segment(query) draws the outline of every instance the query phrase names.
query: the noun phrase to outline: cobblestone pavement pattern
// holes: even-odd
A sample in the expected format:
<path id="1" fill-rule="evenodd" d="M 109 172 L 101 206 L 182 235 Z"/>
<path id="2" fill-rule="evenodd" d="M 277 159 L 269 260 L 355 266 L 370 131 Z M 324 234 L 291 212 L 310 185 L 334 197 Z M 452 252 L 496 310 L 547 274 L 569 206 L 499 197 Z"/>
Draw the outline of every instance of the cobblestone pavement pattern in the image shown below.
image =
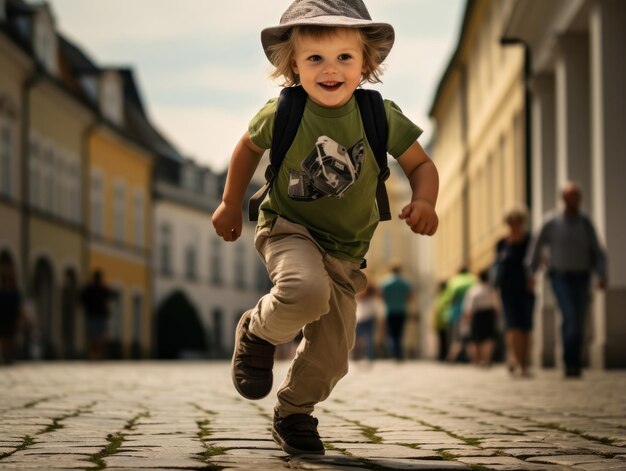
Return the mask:
<path id="1" fill-rule="evenodd" d="M 290 457 L 278 448 L 269 435 L 275 392 L 262 401 L 252 402 L 239 397 L 232 386 L 228 362 L 142 362 L 134 363 L 51 363 L 21 364 L 0 370 L 0 469 L 209 469 L 288 469 L 327 470 L 553 470 L 626 470 L 626 372 L 588 371 L 582 380 L 564 380 L 558 371 L 541 371 L 531 380 L 510 378 L 502 367 L 481 371 L 468 366 L 447 366 L 424 362 L 378 362 L 369 367 L 355 363 L 327 401 L 317 406 L 315 414 L 320 420 L 320 433 L 328 450 L 324 457 Z M 276 376 L 279 381 L 286 372 L 286 363 L 278 363 Z"/>

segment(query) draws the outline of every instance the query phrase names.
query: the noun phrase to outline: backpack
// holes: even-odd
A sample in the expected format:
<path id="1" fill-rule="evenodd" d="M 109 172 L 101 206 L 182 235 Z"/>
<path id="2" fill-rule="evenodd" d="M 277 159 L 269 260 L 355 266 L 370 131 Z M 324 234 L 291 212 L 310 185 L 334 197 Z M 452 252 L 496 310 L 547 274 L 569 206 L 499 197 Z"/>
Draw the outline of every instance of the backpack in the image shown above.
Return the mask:
<path id="1" fill-rule="evenodd" d="M 277 102 L 269 164 L 265 172 L 266 183 L 250 198 L 248 210 L 250 221 L 257 221 L 259 208 L 269 191 L 284 159 L 297 133 L 304 111 L 308 93 L 300 86 L 282 88 Z M 391 220 L 388 197 L 385 186 L 385 182 L 390 173 L 387 161 L 387 152 L 386 147 L 388 135 L 388 125 L 382 97 L 376 90 L 356 89 L 355 96 L 367 140 L 374 154 L 379 170 L 376 193 L 376 198 L 380 221 Z"/>

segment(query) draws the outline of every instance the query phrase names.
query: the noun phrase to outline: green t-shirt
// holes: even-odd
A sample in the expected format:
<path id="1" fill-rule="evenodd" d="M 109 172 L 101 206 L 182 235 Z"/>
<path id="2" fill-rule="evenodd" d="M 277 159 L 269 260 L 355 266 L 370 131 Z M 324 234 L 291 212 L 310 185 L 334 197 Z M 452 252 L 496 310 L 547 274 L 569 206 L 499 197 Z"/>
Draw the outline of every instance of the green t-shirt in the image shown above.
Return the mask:
<path id="1" fill-rule="evenodd" d="M 376 188 L 379 169 L 374 154 L 367 143 L 356 101 L 353 97 L 347 104 L 339 108 L 327 108 L 317 105 L 308 98 L 297 134 L 281 166 L 272 188 L 260 209 L 259 225 L 263 225 L 279 215 L 295 223 L 305 226 L 321 246 L 331 255 L 359 263 L 365 255 L 379 219 L 376 203 Z M 399 158 L 416 140 L 423 131 L 410 121 L 393 102 L 385 100 L 388 128 L 387 150 L 395 158 Z M 252 142 L 263 150 L 271 148 L 272 136 L 277 99 L 271 99 L 249 123 L 249 135 Z"/>

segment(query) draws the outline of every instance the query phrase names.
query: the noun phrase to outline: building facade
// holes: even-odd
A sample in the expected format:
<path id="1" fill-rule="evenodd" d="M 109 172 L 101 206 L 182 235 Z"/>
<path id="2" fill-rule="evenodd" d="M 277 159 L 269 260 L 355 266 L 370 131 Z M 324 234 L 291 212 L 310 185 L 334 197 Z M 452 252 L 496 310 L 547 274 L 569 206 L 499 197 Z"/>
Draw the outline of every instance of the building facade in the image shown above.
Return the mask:
<path id="1" fill-rule="evenodd" d="M 223 177 L 188 160 L 180 167 L 180 180 L 157 179 L 155 190 L 155 221 L 154 228 L 155 252 L 153 272 L 155 276 L 155 315 L 157 356 L 163 358 L 202 357 L 222 358 L 230 356 L 233 347 L 235 327 L 241 315 L 247 310 L 255 306 L 258 300 L 270 287 L 266 271 L 254 248 L 254 223 L 247 222 L 247 214 L 244 214 L 243 236 L 234 243 L 227 243 L 217 236 L 211 222 L 212 215 L 220 200 Z M 179 326 L 179 331 L 172 336 L 173 325 Z"/>
<path id="2" fill-rule="evenodd" d="M 465 267 L 476 274 L 493 264 L 496 243 L 503 234 L 504 228 L 503 215 L 513 205 L 529 205 L 529 172 L 526 141 L 527 119 L 527 98 L 525 86 L 525 54 L 523 46 L 517 44 L 505 45 L 501 44 L 501 32 L 505 18 L 504 0 L 468 0 L 458 44 L 440 81 L 429 112 L 437 127 L 431 142 L 432 154 L 440 174 L 440 196 L 438 204 L 440 228 L 433 242 L 420 241 L 419 254 L 433 253 L 423 277 L 435 277 L 424 296 L 432 301 L 434 284 L 447 280 Z M 434 343 L 431 335 L 427 340 L 432 355 Z"/>
<path id="3" fill-rule="evenodd" d="M 33 60 L 27 52 L 18 46 L 12 38 L 15 33 L 8 26 L 8 10 L 0 8 L 0 69 L 2 73 L 0 77 L 0 221 L 0 260 L 13 271 L 20 284 L 24 278 L 22 255 L 23 245 L 21 239 L 22 209 L 25 203 L 22 197 L 22 182 L 23 170 L 21 165 L 23 149 L 22 134 L 22 120 L 24 114 L 22 92 L 23 85 L 31 75 L 35 65 Z"/>
<path id="4" fill-rule="evenodd" d="M 175 356 L 226 356 L 232 348 L 234 327 L 243 310 L 250 308 L 269 287 L 267 276 L 252 246 L 254 227 L 247 224 L 242 241 L 230 245 L 212 236 L 211 215 L 220 198 L 224 178 L 182 156 L 149 120 L 131 69 L 99 67 L 83 50 L 56 31 L 56 21 L 48 4 L 29 4 L 22 0 L 0 0 L 0 232 L 0 268 L 14 270 L 24 297 L 30 327 L 21 334 L 22 358 L 82 358 L 86 347 L 84 317 L 80 304 L 80 289 L 98 269 L 115 293 L 109 325 L 109 358 L 147 357 L 159 352 L 163 338 L 178 338 L 189 333 L 188 325 L 202 344 L 179 347 Z M 178 323 L 178 311 L 167 308 L 172 300 L 191 308 L 195 324 Z M 160 315 L 168 311 L 164 324 Z"/>
<path id="5" fill-rule="evenodd" d="M 88 273 L 101 270 L 107 283 L 115 291 L 110 328 L 110 337 L 120 351 L 116 353 L 123 357 L 135 356 L 146 357 L 151 353 L 151 322 L 152 300 L 150 272 L 152 249 L 152 219 L 151 184 L 153 156 L 144 149 L 130 143 L 102 125 L 92 133 L 89 140 L 89 238 Z"/>
<path id="6" fill-rule="evenodd" d="M 626 63 L 623 56 L 623 46 L 626 42 L 626 3 L 619 0 L 558 0 L 540 3 L 527 0 L 507 2 L 502 33 L 505 38 L 523 41 L 529 52 L 529 83 L 532 93 L 532 225 L 538 229 L 545 216 L 559 207 L 558 192 L 565 181 L 574 180 L 580 185 L 583 195 L 583 211 L 590 216 L 607 251 L 609 262 L 608 286 L 605 293 L 594 290 L 594 303 L 588 326 L 588 362 L 595 367 L 626 367 L 626 324 L 623 318 L 623 307 L 626 302 L 626 252 L 623 247 L 626 230 L 623 203 L 626 199 L 626 167 L 622 142 L 624 123 L 626 119 Z M 538 364 L 548 366 L 561 365 L 559 319 L 545 281 L 540 286 L 539 320 L 535 334 L 535 359 Z"/>
<path id="7" fill-rule="evenodd" d="M 503 230 L 503 215 L 513 204 L 526 204 L 528 191 L 526 173 L 524 59 L 523 47 L 518 45 L 504 46 L 500 43 L 504 2 L 500 0 L 468 1 L 458 46 L 439 85 L 430 113 L 436 124 L 436 132 L 431 144 L 433 155 L 440 172 L 441 195 L 438 208 L 441 224 L 436 240 L 437 266 L 435 277 L 443 281 L 465 266 L 475 273 L 486 268 L 493 262 L 495 245 Z"/>
<path id="8" fill-rule="evenodd" d="M 21 195 L 22 201 L 19 234 L 21 245 L 22 283 L 31 300 L 30 309 L 33 327 L 31 336 L 36 356 L 53 357 L 72 355 L 79 340 L 77 336 L 78 314 L 75 299 L 84 270 L 84 222 L 81 203 L 83 188 L 82 176 L 84 171 L 83 146 L 86 133 L 94 118 L 92 111 L 85 103 L 75 97 L 65 81 L 60 62 L 59 39 L 55 29 L 55 19 L 46 4 L 29 7 L 19 2 L 6 2 L 5 7 L 8 37 L 32 58 L 34 65 L 32 73 L 21 82 L 22 109 L 21 120 Z"/>

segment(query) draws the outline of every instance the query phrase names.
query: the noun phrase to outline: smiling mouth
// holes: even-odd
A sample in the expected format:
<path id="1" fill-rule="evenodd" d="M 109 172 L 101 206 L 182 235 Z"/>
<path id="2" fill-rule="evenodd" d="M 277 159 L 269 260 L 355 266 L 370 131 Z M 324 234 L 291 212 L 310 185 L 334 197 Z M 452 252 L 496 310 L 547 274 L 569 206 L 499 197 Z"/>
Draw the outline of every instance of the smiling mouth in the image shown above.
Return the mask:
<path id="1" fill-rule="evenodd" d="M 334 81 L 330 82 L 320 82 L 319 85 L 324 89 L 330 91 L 334 91 L 340 88 L 343 83 L 344 82 L 337 82 Z"/>

